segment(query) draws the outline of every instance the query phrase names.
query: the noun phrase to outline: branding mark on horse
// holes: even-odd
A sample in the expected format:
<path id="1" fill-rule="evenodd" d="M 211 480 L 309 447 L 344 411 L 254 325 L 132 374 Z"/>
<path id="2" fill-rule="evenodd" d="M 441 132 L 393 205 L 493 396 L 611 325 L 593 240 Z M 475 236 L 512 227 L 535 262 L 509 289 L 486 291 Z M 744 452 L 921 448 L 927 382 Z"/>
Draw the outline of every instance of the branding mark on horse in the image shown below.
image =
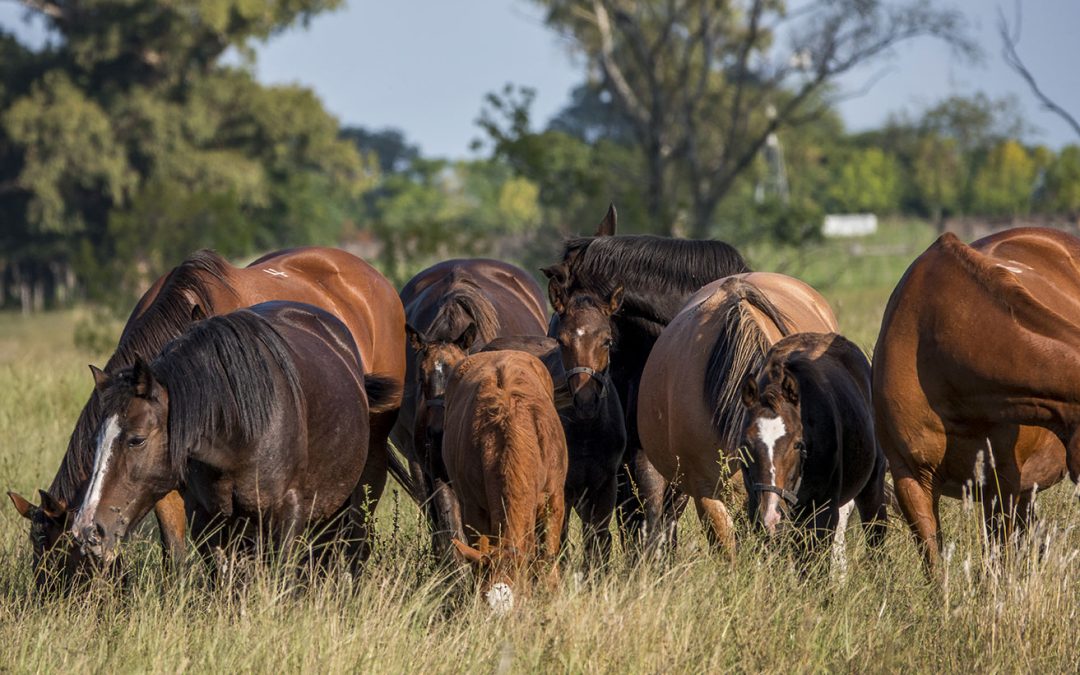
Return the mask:
<path id="1" fill-rule="evenodd" d="M 268 268 L 263 271 L 271 276 L 282 278 L 287 278 L 288 276 L 286 273 L 272 268 Z"/>

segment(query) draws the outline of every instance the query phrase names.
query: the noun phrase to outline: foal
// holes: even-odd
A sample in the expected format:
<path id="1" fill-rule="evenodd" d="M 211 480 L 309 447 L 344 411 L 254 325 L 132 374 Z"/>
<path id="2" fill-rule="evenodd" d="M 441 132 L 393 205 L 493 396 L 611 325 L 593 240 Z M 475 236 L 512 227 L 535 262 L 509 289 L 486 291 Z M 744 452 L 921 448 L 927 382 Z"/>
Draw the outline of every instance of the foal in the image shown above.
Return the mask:
<path id="1" fill-rule="evenodd" d="M 550 581 L 557 581 L 557 568 L 553 563 L 561 547 L 565 506 L 563 493 L 567 469 L 567 448 L 564 433 L 555 409 L 552 379 L 544 365 L 534 356 L 516 350 L 475 353 L 461 362 L 452 373 L 446 391 L 446 412 L 442 453 L 453 491 L 459 501 L 466 531 L 471 535 L 473 546 L 456 539 L 452 542 L 461 558 L 479 568 L 482 592 L 492 609 L 503 614 L 513 608 L 515 590 L 530 576 L 538 576 L 537 562 L 550 564 Z"/>

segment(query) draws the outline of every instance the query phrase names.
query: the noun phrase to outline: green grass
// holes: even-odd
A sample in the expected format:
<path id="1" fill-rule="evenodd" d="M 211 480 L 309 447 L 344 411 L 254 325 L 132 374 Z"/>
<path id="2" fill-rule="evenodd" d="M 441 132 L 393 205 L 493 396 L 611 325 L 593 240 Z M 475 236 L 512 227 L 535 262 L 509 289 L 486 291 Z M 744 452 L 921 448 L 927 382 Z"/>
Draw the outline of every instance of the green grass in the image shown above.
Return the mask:
<path id="1" fill-rule="evenodd" d="M 821 573 L 802 578 L 786 557 L 760 549 L 753 537 L 744 538 L 733 566 L 709 554 L 697 519 L 685 517 L 677 560 L 667 569 L 628 568 L 619 552 L 609 574 L 585 584 L 568 574 L 557 591 L 535 595 L 504 619 L 491 616 L 470 591 L 435 572 L 425 554 L 426 540 L 416 510 L 401 497 L 387 496 L 380 507 L 380 542 L 376 558 L 356 579 L 341 570 L 310 579 L 262 565 L 246 570 L 246 581 L 212 587 L 198 564 L 174 580 L 164 581 L 150 524 L 127 547 L 128 584 L 102 583 L 72 597 L 41 600 L 32 597 L 26 525 L 9 505 L 0 509 L 0 670 L 17 672 L 338 671 L 415 672 L 622 672 L 993 671 L 1075 670 L 1080 608 L 1078 511 L 1069 486 L 1058 486 L 1039 497 L 1040 531 L 1016 549 L 995 552 L 984 544 L 976 505 L 951 501 L 942 502 L 947 555 L 943 583 L 928 584 L 906 530 L 894 519 L 882 558 L 867 558 L 855 525 L 849 532 L 849 572 L 844 582 Z M 51 480 L 76 416 L 92 384 L 85 363 L 103 361 L 72 346 L 72 313 L 30 317 L 0 314 L 0 486 L 27 494 Z M 862 246 L 894 244 L 912 249 L 863 259 L 849 256 L 853 242 L 829 242 L 790 270 L 819 285 L 838 309 L 843 327 L 862 345 L 872 346 L 887 295 L 909 261 L 934 237 L 925 227 L 894 225 Z M 755 267 L 767 270 L 795 257 L 784 251 L 750 250 Z"/>

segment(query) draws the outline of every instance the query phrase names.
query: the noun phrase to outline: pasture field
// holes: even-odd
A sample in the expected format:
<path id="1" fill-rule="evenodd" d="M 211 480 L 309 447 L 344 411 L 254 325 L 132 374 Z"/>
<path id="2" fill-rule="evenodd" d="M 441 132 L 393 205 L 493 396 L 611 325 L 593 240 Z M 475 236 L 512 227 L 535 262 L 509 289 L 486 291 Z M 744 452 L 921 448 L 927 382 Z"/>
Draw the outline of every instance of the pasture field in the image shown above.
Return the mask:
<path id="1" fill-rule="evenodd" d="M 558 590 L 538 593 L 505 618 L 493 617 L 474 595 L 433 569 L 425 554 L 426 542 L 416 508 L 391 490 L 380 507 L 380 539 L 374 560 L 355 578 L 342 571 L 299 577 L 287 567 L 253 566 L 213 587 L 200 564 L 164 580 L 150 523 L 126 548 L 127 583 L 103 582 L 68 598 L 40 599 L 33 597 L 27 527 L 11 506 L 0 507 L 0 672 L 352 671 L 369 672 L 605 672 L 628 673 L 753 671 L 780 672 L 1077 671 L 1080 610 L 1080 510 L 1070 485 L 1058 485 L 1040 497 L 1038 530 L 1013 549 L 996 550 L 983 539 L 978 505 L 944 500 L 945 569 L 941 584 L 929 584 L 904 526 L 894 518 L 880 559 L 867 558 L 855 520 L 849 532 L 847 578 L 820 572 L 800 577 L 786 556 L 762 550 L 753 536 L 744 536 L 734 565 L 710 555 L 695 517 L 685 516 L 676 560 L 668 567 L 629 567 L 618 550 L 609 573 L 588 581 L 567 574 Z M 86 363 L 103 363 L 105 356 L 76 350 L 71 337 L 76 315 L 66 312 L 29 317 L 0 313 L 0 486 L 29 495 L 50 482 L 91 382 Z M 819 287 L 835 306 L 845 331 L 862 347 L 872 349 L 885 300 L 906 266 L 934 237 L 924 224 L 892 224 L 868 240 L 831 242 L 800 253 L 752 247 L 746 251 L 755 269 L 788 271 Z"/>

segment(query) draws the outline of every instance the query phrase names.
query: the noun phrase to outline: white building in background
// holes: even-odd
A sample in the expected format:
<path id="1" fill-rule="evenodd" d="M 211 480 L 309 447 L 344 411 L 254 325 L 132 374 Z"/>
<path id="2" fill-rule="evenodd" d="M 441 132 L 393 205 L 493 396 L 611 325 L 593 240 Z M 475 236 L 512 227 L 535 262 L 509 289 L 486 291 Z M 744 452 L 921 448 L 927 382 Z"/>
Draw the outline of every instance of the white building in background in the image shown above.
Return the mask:
<path id="1" fill-rule="evenodd" d="M 875 233 L 878 226 L 878 220 L 875 214 L 869 213 L 867 214 L 830 214 L 825 216 L 822 233 L 827 237 L 841 237 L 862 236 Z"/>

